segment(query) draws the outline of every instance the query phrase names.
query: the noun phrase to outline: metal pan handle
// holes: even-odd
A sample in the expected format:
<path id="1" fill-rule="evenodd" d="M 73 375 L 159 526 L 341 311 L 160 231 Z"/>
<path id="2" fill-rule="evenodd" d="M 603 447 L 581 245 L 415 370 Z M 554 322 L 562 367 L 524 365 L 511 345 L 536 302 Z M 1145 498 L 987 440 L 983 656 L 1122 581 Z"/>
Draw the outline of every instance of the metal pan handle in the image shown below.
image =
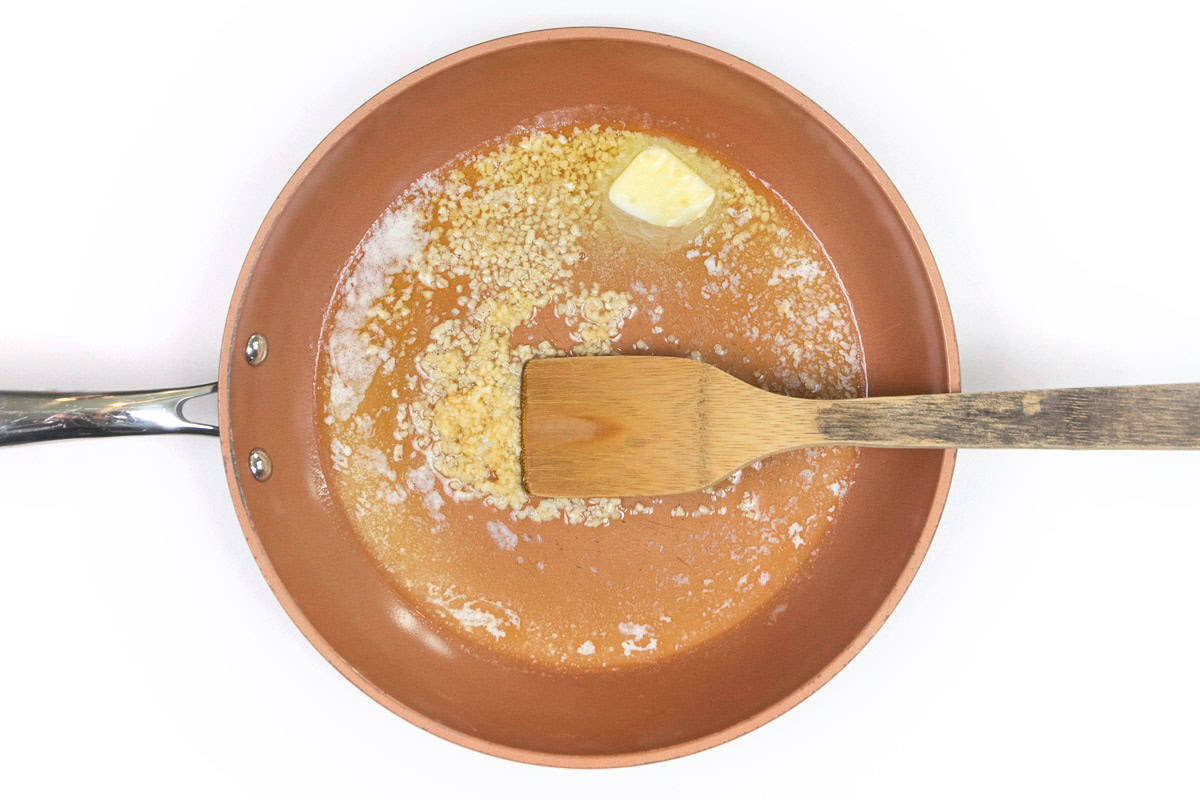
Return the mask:
<path id="1" fill-rule="evenodd" d="M 189 420 L 181 413 L 185 401 L 215 393 L 218 384 L 210 383 L 189 387 L 150 391 L 110 393 L 24 392 L 0 392 L 0 446 L 73 438 L 175 433 L 218 435 L 218 426 Z"/>

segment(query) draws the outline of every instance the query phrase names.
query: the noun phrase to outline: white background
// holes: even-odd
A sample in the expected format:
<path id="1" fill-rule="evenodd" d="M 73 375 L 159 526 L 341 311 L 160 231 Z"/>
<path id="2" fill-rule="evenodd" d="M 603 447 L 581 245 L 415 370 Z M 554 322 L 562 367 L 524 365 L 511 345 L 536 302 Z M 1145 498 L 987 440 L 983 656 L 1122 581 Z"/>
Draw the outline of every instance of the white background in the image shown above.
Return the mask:
<path id="1" fill-rule="evenodd" d="M 940 4 L 623 2 L 427 3 L 211 3 L 115 9 L 109 4 L 25 4 L 6 10 L 0 36 L 0 387 L 141 388 L 212 380 L 229 293 L 254 230 L 292 171 L 337 122 L 390 81 L 449 51 L 509 32 L 571 24 L 612 24 L 669 31 L 728 50 L 781 75 L 835 115 L 878 159 L 913 208 L 940 264 L 957 323 L 965 390 L 1200 380 L 1197 232 L 1200 175 L 1196 24 L 1176 8 L 1141 2 L 1114 12 L 1046 3 Z M 250 558 L 229 503 L 215 439 L 171 437 L 41 445 L 0 450 L 0 795 L 43 796 L 629 797 L 908 796 L 1196 795 L 1200 587 L 1200 453 L 962 453 L 942 526 L 921 572 L 891 620 L 852 664 L 807 702 L 764 728 L 714 750 L 666 764 L 601 773 L 511 764 L 452 746 L 401 721 L 357 691 L 314 652 L 278 607 Z"/>

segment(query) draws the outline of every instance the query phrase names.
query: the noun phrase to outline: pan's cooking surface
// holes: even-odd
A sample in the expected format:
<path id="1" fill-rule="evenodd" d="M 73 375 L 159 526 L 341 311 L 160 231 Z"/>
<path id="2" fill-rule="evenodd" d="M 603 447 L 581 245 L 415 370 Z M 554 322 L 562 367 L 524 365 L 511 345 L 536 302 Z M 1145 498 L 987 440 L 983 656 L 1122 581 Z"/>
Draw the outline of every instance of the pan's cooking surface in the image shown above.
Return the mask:
<path id="1" fill-rule="evenodd" d="M 534 355 L 649 353 L 702 358 L 777 392 L 845 398 L 863 393 L 859 332 L 831 262 L 798 216 L 759 183 L 693 146 L 628 128 L 631 119 L 580 111 L 552 114 L 554 127 L 523 131 L 421 178 L 370 231 L 349 267 L 331 313 L 322 366 L 324 442 L 336 492 L 359 534 L 414 607 L 449 627 L 447 632 L 541 666 L 595 668 L 642 665 L 698 645 L 735 625 L 772 598 L 817 551 L 853 479 L 854 449 L 812 449 L 754 465 L 707 491 L 667 498 L 570 500 L 530 499 L 521 488 L 517 437 L 520 364 Z M 706 216 L 679 230 L 642 225 L 608 203 L 605 190 L 637 153 L 665 145 L 718 191 Z"/>
<path id="2" fill-rule="evenodd" d="M 693 648 L 633 670 L 529 669 L 527 659 L 498 658 L 491 649 L 469 645 L 403 597 L 364 546 L 340 502 L 321 454 L 326 444 L 317 368 L 324 320 L 344 265 L 380 212 L 420 176 L 548 109 L 603 104 L 634 107 L 703 138 L 704 146 L 751 170 L 800 211 L 837 266 L 858 323 L 871 391 L 879 395 L 955 391 L 958 367 L 948 309 L 931 255 L 911 215 L 876 163 L 835 121 L 785 83 L 724 53 L 671 37 L 609 28 L 536 32 L 488 43 L 448 57 L 394 84 L 357 111 L 319 146 L 284 189 L 253 242 L 233 297 L 223 344 L 219 398 L 222 443 L 231 492 L 251 549 L 283 606 L 324 657 L 370 696 L 407 719 L 454 741 L 496 754 L 543 763 L 598 766 L 636 763 L 691 753 L 750 730 L 799 702 L 831 677 L 861 648 L 895 606 L 927 548 L 947 491 L 953 453 L 862 451 L 854 478 L 817 559 L 736 627 Z M 265 359 L 249 363 L 245 346 L 254 333 L 270 342 Z M 251 452 L 258 456 L 260 481 L 249 472 Z"/>

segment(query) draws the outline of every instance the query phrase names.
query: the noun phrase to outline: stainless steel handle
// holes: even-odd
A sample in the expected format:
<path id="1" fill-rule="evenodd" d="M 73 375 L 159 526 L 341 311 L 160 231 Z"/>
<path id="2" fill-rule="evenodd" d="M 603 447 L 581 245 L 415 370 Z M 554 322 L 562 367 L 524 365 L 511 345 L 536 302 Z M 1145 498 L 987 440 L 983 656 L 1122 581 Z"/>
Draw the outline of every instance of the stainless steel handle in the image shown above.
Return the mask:
<path id="1" fill-rule="evenodd" d="M 217 383 L 211 383 L 188 387 L 151 391 L 111 393 L 23 392 L 0 392 L 0 446 L 71 438 L 176 433 L 218 435 L 218 426 L 187 420 L 181 412 L 186 401 L 217 392 Z"/>

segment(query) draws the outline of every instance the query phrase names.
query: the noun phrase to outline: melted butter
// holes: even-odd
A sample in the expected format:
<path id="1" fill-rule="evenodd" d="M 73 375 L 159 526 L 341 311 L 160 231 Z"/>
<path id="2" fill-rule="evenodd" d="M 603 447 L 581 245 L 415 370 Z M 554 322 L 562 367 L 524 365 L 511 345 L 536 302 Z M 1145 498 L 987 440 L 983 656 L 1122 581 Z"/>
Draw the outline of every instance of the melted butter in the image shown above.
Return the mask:
<path id="1" fill-rule="evenodd" d="M 755 465 L 703 492 L 664 498 L 533 500 L 519 486 L 519 365 L 537 355 L 644 353 L 697 357 L 774 391 L 803 396 L 852 397 L 865 390 L 857 330 L 833 266 L 799 216 L 757 181 L 708 153 L 652 131 L 568 124 L 551 130 L 525 131 L 448 164 L 409 189 L 367 235 L 342 276 L 321 358 L 324 447 L 335 493 L 366 546 L 413 606 L 471 643 L 542 667 L 595 669 L 641 664 L 696 646 L 756 612 L 816 553 L 854 476 L 854 449 L 813 449 L 779 456 Z M 641 151 L 667 146 L 714 189 L 715 198 L 702 217 L 676 230 L 647 225 L 612 208 L 605 198 L 615 176 Z"/>

